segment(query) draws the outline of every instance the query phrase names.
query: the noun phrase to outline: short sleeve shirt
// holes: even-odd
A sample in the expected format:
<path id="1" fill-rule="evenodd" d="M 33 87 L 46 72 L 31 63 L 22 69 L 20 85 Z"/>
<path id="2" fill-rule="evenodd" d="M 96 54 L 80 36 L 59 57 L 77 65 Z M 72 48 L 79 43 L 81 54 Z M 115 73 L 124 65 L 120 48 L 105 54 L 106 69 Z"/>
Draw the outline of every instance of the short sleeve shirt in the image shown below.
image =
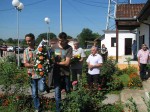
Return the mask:
<path id="1" fill-rule="evenodd" d="M 77 48 L 79 49 L 74 49 L 73 51 L 73 55 L 79 55 L 83 58 L 86 57 L 86 56 L 83 49 L 81 48 Z M 71 68 L 74 69 L 82 69 L 82 67 L 83 63 L 81 62 L 77 63 L 71 64 Z"/>
<path id="2" fill-rule="evenodd" d="M 148 63 L 149 51 L 149 50 L 144 51 L 142 48 L 140 51 L 139 49 L 137 56 L 140 60 L 140 63 L 143 64 L 147 64 Z"/>
<path id="3" fill-rule="evenodd" d="M 53 46 L 52 49 L 54 53 L 55 57 L 55 62 L 58 62 L 65 61 L 66 57 L 67 57 L 71 59 L 72 55 L 72 47 L 69 45 L 68 45 L 63 48 L 58 47 L 60 46 Z M 54 66 L 54 71 L 56 74 L 60 74 L 62 76 L 67 75 L 67 77 L 70 73 L 70 66 L 69 66 L 58 65 Z"/>
<path id="4" fill-rule="evenodd" d="M 38 50 L 30 49 L 29 47 L 24 50 L 23 59 L 23 63 L 30 63 L 34 61 L 36 55 L 36 51 Z M 33 79 L 37 79 L 42 77 L 41 76 L 36 74 L 35 73 L 33 68 L 28 68 L 27 70 L 28 74 L 31 74 Z"/>
<path id="5" fill-rule="evenodd" d="M 94 55 L 94 56 L 91 54 L 90 54 L 87 59 L 86 62 L 91 64 L 92 65 L 101 64 L 102 62 L 103 64 L 102 59 L 101 55 L 97 54 Z M 100 68 L 95 68 L 91 69 L 88 69 L 88 73 L 91 75 L 100 74 Z"/>

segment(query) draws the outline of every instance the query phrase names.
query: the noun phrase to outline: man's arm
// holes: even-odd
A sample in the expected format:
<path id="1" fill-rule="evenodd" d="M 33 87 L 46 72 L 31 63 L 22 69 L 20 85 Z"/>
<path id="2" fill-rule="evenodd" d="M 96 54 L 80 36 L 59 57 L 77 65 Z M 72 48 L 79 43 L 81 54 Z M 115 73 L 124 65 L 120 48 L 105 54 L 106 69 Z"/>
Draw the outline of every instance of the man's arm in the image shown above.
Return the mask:
<path id="1" fill-rule="evenodd" d="M 34 64 L 33 66 L 33 63 L 30 63 L 27 61 L 26 52 L 24 50 L 23 58 L 24 66 L 27 68 L 33 68 Z"/>
<path id="2" fill-rule="evenodd" d="M 92 65 L 88 64 L 88 68 L 91 68 L 89 69 L 94 68 L 98 68 L 102 66 L 102 63 L 97 63 L 99 64 Z"/>
<path id="3" fill-rule="evenodd" d="M 67 52 L 66 56 L 65 61 L 59 62 L 56 63 L 59 65 L 69 66 L 72 55 L 72 47 L 70 47 Z"/>
<path id="4" fill-rule="evenodd" d="M 69 66 L 71 58 L 70 57 L 66 57 L 66 60 L 61 62 L 57 62 L 58 66 L 59 65 Z"/>
<path id="5" fill-rule="evenodd" d="M 93 68 L 98 68 L 102 66 L 102 63 L 98 63 L 98 64 L 93 65 Z"/>

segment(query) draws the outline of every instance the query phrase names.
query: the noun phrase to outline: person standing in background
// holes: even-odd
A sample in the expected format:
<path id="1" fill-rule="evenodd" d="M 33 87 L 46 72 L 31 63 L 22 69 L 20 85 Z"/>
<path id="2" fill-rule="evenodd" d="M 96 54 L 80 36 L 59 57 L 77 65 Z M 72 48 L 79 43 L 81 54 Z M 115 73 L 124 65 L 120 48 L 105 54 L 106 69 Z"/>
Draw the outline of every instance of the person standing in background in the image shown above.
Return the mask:
<path id="1" fill-rule="evenodd" d="M 102 59 L 101 55 L 97 53 L 97 47 L 93 46 L 91 49 L 91 53 L 88 57 L 86 61 L 88 66 L 88 83 L 91 89 L 92 88 L 94 84 L 95 85 L 98 87 L 98 84 L 100 72 L 100 67 L 101 67 L 103 62 Z"/>
<path id="2" fill-rule="evenodd" d="M 79 61 L 71 63 L 71 69 L 72 77 L 72 81 L 79 81 L 78 78 L 78 74 L 80 79 L 82 78 L 82 66 L 83 68 L 82 64 L 83 66 L 83 61 L 86 56 L 83 49 L 81 48 L 79 48 L 79 42 L 75 40 L 73 43 L 74 46 L 73 51 L 73 57 L 71 58 L 74 58 L 79 57 Z"/>
<path id="3" fill-rule="evenodd" d="M 101 53 L 102 59 L 103 57 L 103 61 L 104 63 L 107 59 L 108 55 L 108 51 L 105 45 L 106 44 L 102 44 Z"/>
<path id="4" fill-rule="evenodd" d="M 0 46 L 0 56 L 3 57 L 3 53 L 2 46 Z"/>
<path id="5" fill-rule="evenodd" d="M 147 49 L 147 45 L 146 44 L 142 44 L 142 48 L 139 50 L 137 55 L 138 61 L 138 65 L 140 69 L 140 77 L 142 81 L 147 80 L 146 73 L 146 68 L 149 58 L 149 50 Z"/>
<path id="6" fill-rule="evenodd" d="M 133 59 L 134 60 L 138 59 L 137 58 L 137 44 L 136 40 L 134 40 L 132 46 Z"/>

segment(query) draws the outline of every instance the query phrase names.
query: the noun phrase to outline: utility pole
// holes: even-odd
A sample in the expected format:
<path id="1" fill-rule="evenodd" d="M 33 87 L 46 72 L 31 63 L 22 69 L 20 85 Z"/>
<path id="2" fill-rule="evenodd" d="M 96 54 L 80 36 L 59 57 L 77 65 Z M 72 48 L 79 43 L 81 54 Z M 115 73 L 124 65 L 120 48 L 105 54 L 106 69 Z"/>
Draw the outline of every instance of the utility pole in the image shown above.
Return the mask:
<path id="1" fill-rule="evenodd" d="M 114 20 L 116 16 L 116 7 L 118 0 L 109 0 L 108 3 L 108 10 L 107 19 L 106 26 L 106 30 L 115 29 L 113 28 L 111 27 L 115 27 L 115 21 Z"/>
<path id="2" fill-rule="evenodd" d="M 106 26 L 106 30 L 111 30 L 115 29 L 115 24 L 116 12 L 116 8 L 117 4 L 119 4 L 118 0 L 109 0 L 108 3 L 108 8 L 107 19 Z M 131 0 L 126 0 L 122 3 L 127 4 L 131 4 Z"/>
<path id="3" fill-rule="evenodd" d="M 60 0 L 60 34 L 63 30 L 62 21 L 62 0 Z"/>

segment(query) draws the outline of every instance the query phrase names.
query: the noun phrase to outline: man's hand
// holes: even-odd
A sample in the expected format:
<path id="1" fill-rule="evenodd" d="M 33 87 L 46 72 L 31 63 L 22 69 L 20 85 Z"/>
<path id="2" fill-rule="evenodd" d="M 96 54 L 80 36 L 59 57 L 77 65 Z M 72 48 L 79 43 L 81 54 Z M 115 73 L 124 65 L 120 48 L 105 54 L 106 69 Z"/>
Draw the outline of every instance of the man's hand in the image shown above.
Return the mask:
<path id="1" fill-rule="evenodd" d="M 88 68 L 91 69 L 95 66 L 92 65 L 89 65 Z"/>

